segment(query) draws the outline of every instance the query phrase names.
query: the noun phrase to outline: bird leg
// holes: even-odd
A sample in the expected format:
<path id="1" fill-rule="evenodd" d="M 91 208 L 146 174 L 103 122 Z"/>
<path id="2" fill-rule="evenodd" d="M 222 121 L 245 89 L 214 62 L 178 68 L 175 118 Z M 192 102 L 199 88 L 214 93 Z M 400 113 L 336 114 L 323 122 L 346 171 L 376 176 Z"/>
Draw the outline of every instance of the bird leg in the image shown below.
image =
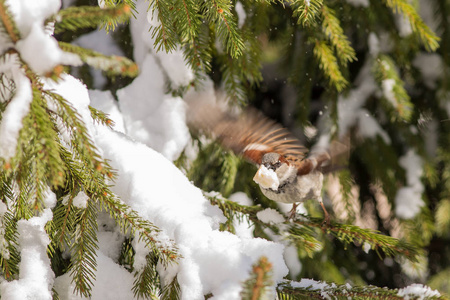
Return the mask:
<path id="1" fill-rule="evenodd" d="M 298 205 L 298 203 L 293 203 L 292 209 L 289 212 L 288 219 L 292 219 L 294 218 L 296 214 L 296 210 Z"/>
<path id="2" fill-rule="evenodd" d="M 320 204 L 324 212 L 324 220 L 322 224 L 322 225 L 326 224 L 330 224 L 330 216 L 327 211 L 322 201 L 320 201 Z"/>

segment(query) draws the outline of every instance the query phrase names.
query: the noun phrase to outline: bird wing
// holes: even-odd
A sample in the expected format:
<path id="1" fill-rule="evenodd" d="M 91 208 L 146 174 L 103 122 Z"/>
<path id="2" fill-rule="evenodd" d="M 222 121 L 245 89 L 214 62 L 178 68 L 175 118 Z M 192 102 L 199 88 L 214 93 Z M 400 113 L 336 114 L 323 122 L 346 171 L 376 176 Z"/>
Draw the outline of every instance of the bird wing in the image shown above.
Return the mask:
<path id="1" fill-rule="evenodd" d="M 248 109 L 239 114 L 234 114 L 222 104 L 210 101 L 198 100 L 188 102 L 188 110 L 187 119 L 190 126 L 212 136 L 220 141 L 222 145 L 238 154 L 242 155 L 248 160 L 256 164 L 260 164 L 262 157 L 265 153 L 274 152 L 286 157 L 291 157 L 300 161 L 306 156 L 307 150 L 289 131 L 277 123 L 264 116 L 259 112 L 253 109 Z"/>

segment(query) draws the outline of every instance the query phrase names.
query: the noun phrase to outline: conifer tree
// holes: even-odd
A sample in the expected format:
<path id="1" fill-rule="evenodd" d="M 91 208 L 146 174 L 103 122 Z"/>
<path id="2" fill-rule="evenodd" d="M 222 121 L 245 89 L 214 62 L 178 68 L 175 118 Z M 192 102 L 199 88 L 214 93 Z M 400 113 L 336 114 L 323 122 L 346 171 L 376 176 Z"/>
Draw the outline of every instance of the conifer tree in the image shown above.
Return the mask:
<path id="1" fill-rule="evenodd" d="M 183 299 L 232 295 L 237 299 L 383 298 L 443 298 L 449 293 L 450 181 L 450 112 L 449 90 L 450 4 L 446 1 L 369 0 L 209 1 L 182 0 L 164 1 L 102 0 L 99 5 L 80 0 L 60 9 L 60 1 L 50 0 L 33 8 L 26 6 L 27 1 L 0 1 L 0 298 L 23 297 L 38 293 L 45 299 L 65 299 L 67 287 L 76 295 L 95 298 L 107 297 L 107 289 L 98 288 L 105 264 L 124 282 L 131 277 L 130 296 L 146 299 Z M 255 106 L 290 129 L 307 147 L 330 145 L 336 140 L 349 146 L 348 155 L 335 172 L 325 176 L 324 199 L 333 216 L 331 224 L 324 224 L 315 202 L 304 203 L 304 214 L 291 221 L 284 216 L 282 207 L 265 198 L 252 180 L 255 168 L 214 141 L 193 132 L 190 142 L 182 114 L 182 96 L 204 90 L 224 89 L 233 107 Z M 178 209 L 169 191 L 156 193 L 158 176 L 190 195 L 176 195 L 198 208 L 201 223 L 176 227 Z M 204 257 L 195 257 L 200 246 L 188 243 L 191 233 L 210 234 Z M 239 266 L 228 265 L 229 275 L 204 266 L 220 258 L 228 260 L 239 256 Z M 159 169 L 173 167 L 165 159 L 172 160 L 203 193 L 203 197 L 178 178 L 184 175 Z M 88 49 L 85 37 L 92 33 L 109 37 L 94 44 L 97 49 Z M 106 254 L 105 237 L 116 240 L 116 247 Z M 251 237 L 243 237 L 242 225 L 252 228 Z M 115 46 L 123 56 L 102 53 Z M 285 245 L 284 260 L 277 260 L 281 245 Z M 165 155 L 154 156 L 147 146 Z M 159 103 L 145 102 L 146 98 L 155 98 Z"/>

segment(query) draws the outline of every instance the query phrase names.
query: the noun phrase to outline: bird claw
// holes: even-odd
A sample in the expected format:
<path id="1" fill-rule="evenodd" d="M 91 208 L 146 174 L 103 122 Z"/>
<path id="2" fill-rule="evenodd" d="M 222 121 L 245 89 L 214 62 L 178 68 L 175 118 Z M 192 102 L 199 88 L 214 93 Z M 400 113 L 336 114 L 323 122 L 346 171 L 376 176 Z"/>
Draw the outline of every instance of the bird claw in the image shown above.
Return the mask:
<path id="1" fill-rule="evenodd" d="M 288 216 L 288 220 L 294 220 L 296 216 L 296 212 L 297 212 L 296 210 L 298 205 L 297 203 L 293 203 L 292 209 L 289 212 Z"/>

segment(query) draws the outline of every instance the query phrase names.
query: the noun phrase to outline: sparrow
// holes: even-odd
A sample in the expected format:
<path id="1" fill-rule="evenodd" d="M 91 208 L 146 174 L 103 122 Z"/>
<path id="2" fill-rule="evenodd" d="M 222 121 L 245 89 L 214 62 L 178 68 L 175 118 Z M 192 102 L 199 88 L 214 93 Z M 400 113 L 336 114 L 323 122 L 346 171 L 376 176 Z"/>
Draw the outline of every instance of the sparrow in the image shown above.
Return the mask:
<path id="1" fill-rule="evenodd" d="M 298 203 L 311 199 L 317 200 L 323 209 L 325 218 L 324 222 L 329 223 L 330 217 L 323 203 L 322 198 L 323 175 L 322 168 L 331 159 L 327 151 L 308 153 L 308 149 L 284 127 L 274 121 L 269 119 L 254 109 L 248 109 L 241 113 L 233 112 L 223 103 L 205 99 L 192 99 L 188 102 L 187 117 L 187 123 L 190 128 L 199 131 L 215 138 L 225 147 L 242 156 L 259 167 L 253 179 L 259 186 L 263 194 L 270 200 L 283 203 L 292 203 L 293 207 L 288 214 L 290 220 L 295 217 Z"/>

